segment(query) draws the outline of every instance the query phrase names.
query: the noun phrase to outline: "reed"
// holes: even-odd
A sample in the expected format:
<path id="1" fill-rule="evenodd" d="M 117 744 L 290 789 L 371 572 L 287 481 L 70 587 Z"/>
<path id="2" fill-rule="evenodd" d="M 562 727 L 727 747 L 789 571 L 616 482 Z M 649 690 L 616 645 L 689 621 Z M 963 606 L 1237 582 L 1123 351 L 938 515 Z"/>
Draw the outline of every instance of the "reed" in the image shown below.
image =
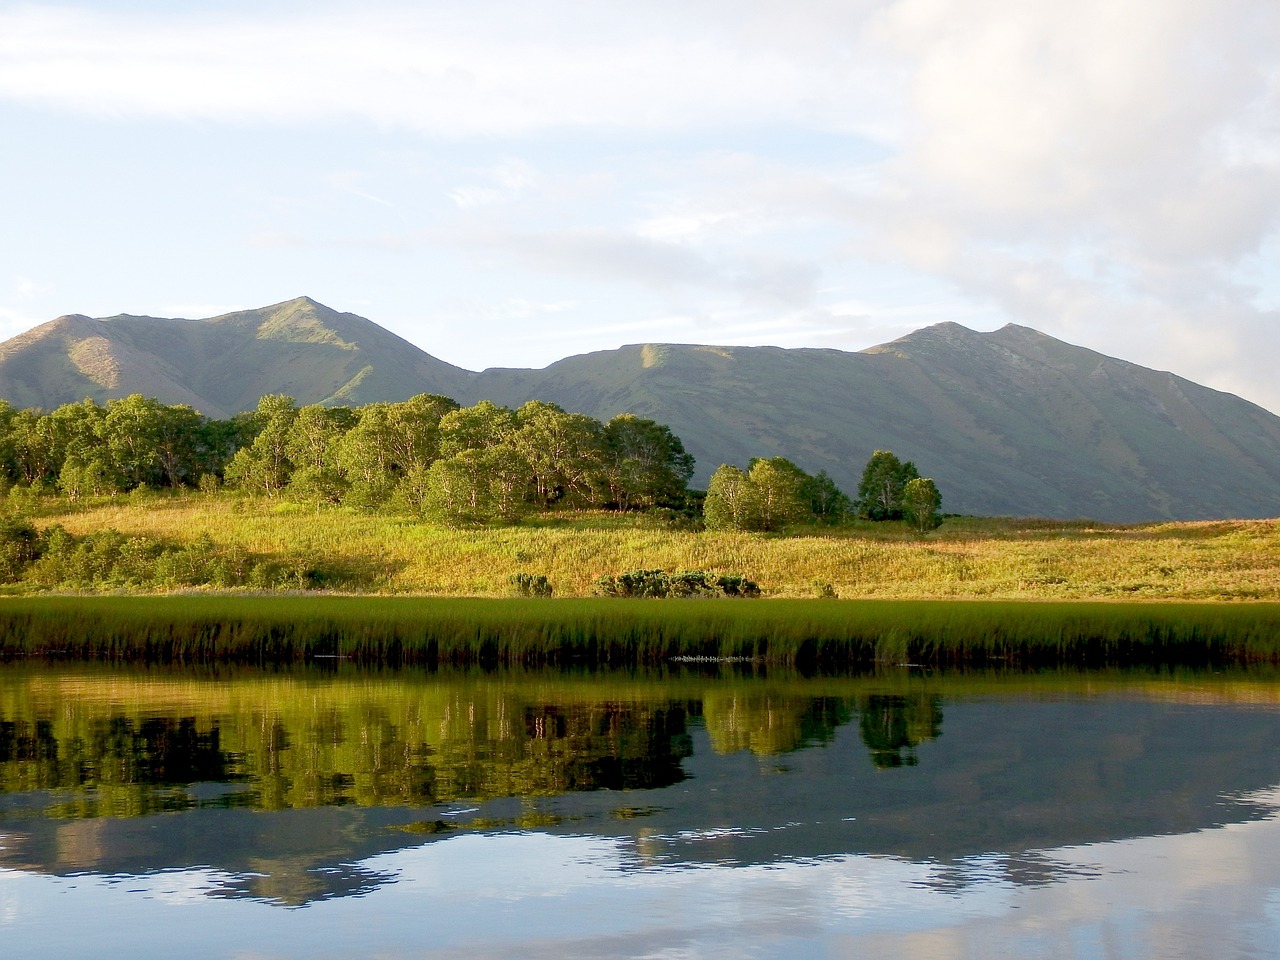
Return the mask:
<path id="1" fill-rule="evenodd" d="M 284 664 L 346 660 L 360 665 L 521 664 L 652 665 L 678 658 L 742 658 L 805 669 L 834 665 L 881 663 L 1071 665 L 1275 662 L 1280 658 L 1280 604 L 1114 603 L 737 600 L 506 599 L 216 595 L 199 594 L 139 597 L 17 597 L 0 600 L 0 658 L 36 657 L 116 662 Z"/>

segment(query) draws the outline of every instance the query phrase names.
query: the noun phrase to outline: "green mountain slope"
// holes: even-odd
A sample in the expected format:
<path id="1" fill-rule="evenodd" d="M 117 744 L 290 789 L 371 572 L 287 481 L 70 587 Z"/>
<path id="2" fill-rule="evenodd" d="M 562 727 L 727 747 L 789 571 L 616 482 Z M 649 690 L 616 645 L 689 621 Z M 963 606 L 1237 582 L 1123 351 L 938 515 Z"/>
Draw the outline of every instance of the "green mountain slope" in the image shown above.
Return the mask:
<path id="1" fill-rule="evenodd" d="M 891 449 L 938 482 L 947 511 L 1121 520 L 1280 516 L 1280 418 L 1239 398 L 1071 345 L 1015 324 L 987 334 L 945 322 L 859 354 L 832 350 L 639 344 L 567 358 L 541 370 L 491 369 L 475 374 L 438 360 L 369 321 L 302 299 L 196 322 L 124 316 L 101 320 L 65 316 L 0 345 L 0 396 L 19 406 L 52 407 L 88 396 L 100 401 L 139 392 L 222 416 L 253 407 L 263 393 L 288 393 L 302 402 L 358 404 L 428 392 L 449 395 L 467 405 L 485 399 L 514 406 L 530 399 L 544 399 L 603 420 L 630 411 L 669 424 L 698 461 L 694 484 L 703 484 L 721 462 L 745 466 L 752 456 L 786 456 L 812 473 L 825 468 L 846 491 L 855 490 L 862 467 L 875 449 Z"/>
<path id="2" fill-rule="evenodd" d="M 400 399 L 423 391 L 424 382 L 450 393 L 458 393 L 471 374 L 434 358 L 365 318 L 338 312 L 305 297 L 267 307 L 196 321 L 123 316 L 94 320 L 80 316 L 61 317 L 0 345 L 0 396 L 19 406 L 53 407 L 87 397 L 100 401 L 139 392 L 172 403 L 186 403 L 214 417 L 256 407 L 259 396 L 284 392 L 302 401 L 358 404 L 389 398 Z"/>
<path id="3" fill-rule="evenodd" d="M 1012 324 L 994 333 L 977 333 L 955 324 L 941 324 L 858 354 L 827 350 L 647 345 L 571 358 L 517 379 L 505 370 L 484 371 L 477 379 L 481 393 L 512 405 L 533 394 L 602 418 L 627 409 L 668 422 L 699 461 L 695 482 L 704 481 L 721 461 L 744 465 L 751 456 L 787 456 L 811 472 L 825 468 L 845 490 L 855 490 L 862 467 L 874 449 L 892 449 L 939 483 L 948 510 L 992 514 L 1031 514 L 1116 520 L 1280 515 L 1280 419 L 1253 404 L 1174 376 L 1112 359 Z"/>

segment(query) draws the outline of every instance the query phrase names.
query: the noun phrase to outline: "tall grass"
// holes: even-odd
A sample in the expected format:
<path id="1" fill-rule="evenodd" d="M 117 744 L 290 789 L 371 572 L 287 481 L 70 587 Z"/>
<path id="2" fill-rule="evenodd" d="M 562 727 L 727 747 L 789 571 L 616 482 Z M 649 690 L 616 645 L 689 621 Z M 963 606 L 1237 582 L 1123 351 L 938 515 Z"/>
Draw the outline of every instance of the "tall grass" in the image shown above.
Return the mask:
<path id="1" fill-rule="evenodd" d="M 1280 656 L 1280 604 L 946 602 L 942 601 L 812 601 L 408 598 L 200 596 L 11 598 L 0 601 L 0 656 L 173 663 L 298 663 L 341 659 L 364 665 L 439 664 L 585 664 L 607 666 L 663 663 L 677 657 L 746 658 L 801 668 L 876 662 L 1060 664 L 1203 663 L 1277 660 Z"/>
<path id="2" fill-rule="evenodd" d="M 937 532 L 916 538 L 894 523 L 795 532 L 788 536 L 665 529 L 645 517 L 596 514 L 551 515 L 518 526 L 454 530 L 399 516 L 363 514 L 340 508 L 318 510 L 267 501 L 189 492 L 76 505 L 48 501 L 35 521 L 40 526 L 59 523 L 76 536 L 108 529 L 174 543 L 190 543 L 206 535 L 220 551 L 242 551 L 281 568 L 307 570 L 309 580 L 343 592 L 460 596 L 500 596 L 509 593 L 513 575 L 545 576 L 557 597 L 590 596 L 598 578 L 636 569 L 692 570 L 750 578 L 770 597 L 1041 599 L 1280 600 L 1280 527 L 1274 520 L 1122 526 L 1035 520 L 949 518 Z"/>

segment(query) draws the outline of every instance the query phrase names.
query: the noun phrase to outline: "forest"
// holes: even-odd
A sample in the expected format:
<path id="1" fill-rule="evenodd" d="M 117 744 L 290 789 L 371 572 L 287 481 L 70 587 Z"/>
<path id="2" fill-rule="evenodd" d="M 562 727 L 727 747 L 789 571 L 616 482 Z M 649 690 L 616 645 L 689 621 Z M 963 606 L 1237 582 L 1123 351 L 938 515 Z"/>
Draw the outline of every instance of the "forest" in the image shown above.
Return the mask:
<path id="1" fill-rule="evenodd" d="M 286 395 L 264 395 L 254 411 L 225 420 L 209 419 L 191 408 L 136 395 L 99 404 L 87 399 L 46 412 L 0 404 L 0 483 L 37 492 L 55 492 L 71 501 L 147 488 L 195 487 L 210 493 L 225 486 L 245 494 L 312 506 L 341 505 L 361 510 L 398 512 L 456 526 L 515 522 L 528 514 L 559 510 L 652 511 L 684 524 L 775 533 L 794 525 L 837 524 L 855 515 L 874 520 L 905 520 L 921 534 L 938 525 L 941 499 L 934 484 L 887 451 L 877 451 L 868 463 L 856 502 L 822 472 L 812 476 L 786 458 L 755 458 L 745 470 L 725 464 L 716 471 L 705 494 L 688 488 L 695 462 L 666 425 L 627 413 L 604 422 L 535 400 L 513 409 L 482 401 L 467 408 L 444 396 L 423 394 L 399 403 L 379 402 L 354 408 L 313 404 L 300 407 Z"/>

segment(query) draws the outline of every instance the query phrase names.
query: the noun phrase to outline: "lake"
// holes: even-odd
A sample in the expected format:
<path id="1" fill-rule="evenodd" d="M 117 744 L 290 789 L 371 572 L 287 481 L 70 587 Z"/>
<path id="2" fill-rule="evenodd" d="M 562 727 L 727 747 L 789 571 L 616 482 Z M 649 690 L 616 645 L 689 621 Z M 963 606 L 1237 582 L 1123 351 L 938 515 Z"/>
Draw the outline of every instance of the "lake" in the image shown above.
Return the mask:
<path id="1" fill-rule="evenodd" d="M 903 667 L 850 676 L 815 676 L 742 664 L 682 664 L 637 671 L 359 671 L 335 662 L 334 669 L 137 669 L 21 663 L 0 668 L 0 942 L 5 957 L 761 957 L 1276 957 L 1280 931 L 1280 679 L 1275 670 L 931 673 Z"/>

